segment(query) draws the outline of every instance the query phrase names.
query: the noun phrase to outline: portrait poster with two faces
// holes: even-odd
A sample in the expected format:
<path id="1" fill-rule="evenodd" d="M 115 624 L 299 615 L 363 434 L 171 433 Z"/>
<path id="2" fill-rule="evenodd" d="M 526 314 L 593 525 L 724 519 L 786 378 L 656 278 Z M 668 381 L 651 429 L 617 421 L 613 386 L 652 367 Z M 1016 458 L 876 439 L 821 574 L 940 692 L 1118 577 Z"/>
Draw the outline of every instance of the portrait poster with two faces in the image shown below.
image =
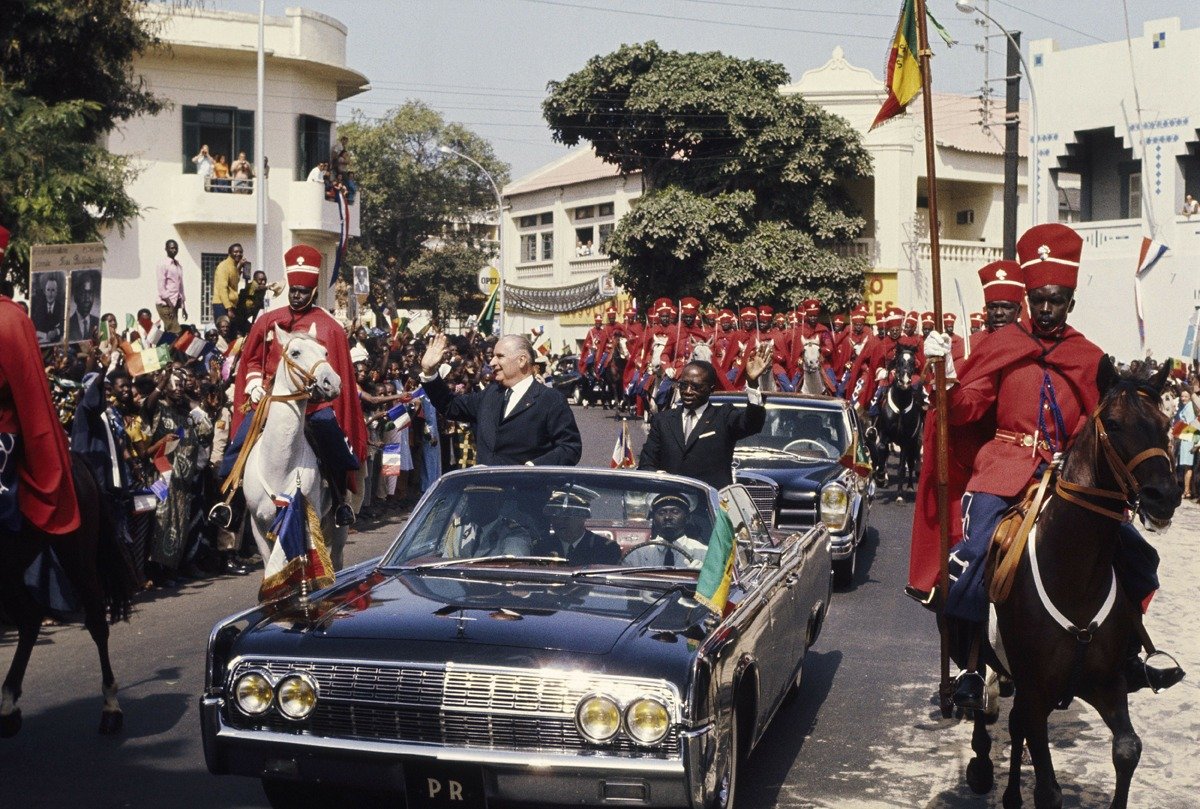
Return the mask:
<path id="1" fill-rule="evenodd" d="M 100 300 L 104 251 L 103 242 L 66 245 L 32 245 L 30 259 L 30 313 L 40 346 L 47 346 L 95 340 L 100 322 Z"/>

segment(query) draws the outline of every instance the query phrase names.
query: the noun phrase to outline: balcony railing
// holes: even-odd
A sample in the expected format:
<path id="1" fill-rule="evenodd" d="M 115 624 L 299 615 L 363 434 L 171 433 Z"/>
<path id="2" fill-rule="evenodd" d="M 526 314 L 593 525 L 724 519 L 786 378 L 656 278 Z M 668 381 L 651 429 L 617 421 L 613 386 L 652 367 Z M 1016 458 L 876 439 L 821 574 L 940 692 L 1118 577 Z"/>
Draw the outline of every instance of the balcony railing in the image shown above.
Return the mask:
<path id="1" fill-rule="evenodd" d="M 941 261 L 950 262 L 961 262 L 979 265 L 1002 259 L 1003 251 L 1001 247 L 993 246 L 978 242 L 941 239 L 939 243 Z M 917 258 L 922 261 L 931 261 L 932 257 L 931 245 L 928 240 L 922 238 L 917 247 Z"/>
<path id="2" fill-rule="evenodd" d="M 606 272 L 611 269 L 612 261 L 609 256 L 594 256 L 578 257 L 569 260 L 570 273 L 574 275 L 593 274 Z"/>
<path id="3" fill-rule="evenodd" d="M 878 263 L 878 244 L 874 238 L 859 238 L 848 243 L 835 245 L 833 249 L 834 253 L 845 258 L 857 257 L 865 259 L 871 267 Z"/>
<path id="4" fill-rule="evenodd" d="M 228 178 L 217 178 L 212 176 L 204 178 L 203 186 L 205 191 L 211 193 L 223 193 L 252 194 L 254 190 L 255 179 L 251 178 L 242 179 Z"/>

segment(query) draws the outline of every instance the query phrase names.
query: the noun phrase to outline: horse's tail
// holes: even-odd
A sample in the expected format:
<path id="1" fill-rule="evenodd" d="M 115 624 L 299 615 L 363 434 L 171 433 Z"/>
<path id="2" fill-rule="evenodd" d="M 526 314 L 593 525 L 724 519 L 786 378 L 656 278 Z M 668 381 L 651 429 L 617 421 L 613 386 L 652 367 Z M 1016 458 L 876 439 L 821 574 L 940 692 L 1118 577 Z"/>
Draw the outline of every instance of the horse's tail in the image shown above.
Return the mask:
<path id="1" fill-rule="evenodd" d="M 99 514 L 98 527 L 89 529 L 85 521 L 79 531 L 96 530 L 95 544 L 96 572 L 109 622 L 113 624 L 130 619 L 133 596 L 140 590 L 142 582 L 128 546 L 124 540 L 114 510 L 124 505 L 101 495 L 100 487 L 87 464 L 76 454 L 72 453 L 72 470 L 76 483 L 76 491 L 82 515 Z"/>

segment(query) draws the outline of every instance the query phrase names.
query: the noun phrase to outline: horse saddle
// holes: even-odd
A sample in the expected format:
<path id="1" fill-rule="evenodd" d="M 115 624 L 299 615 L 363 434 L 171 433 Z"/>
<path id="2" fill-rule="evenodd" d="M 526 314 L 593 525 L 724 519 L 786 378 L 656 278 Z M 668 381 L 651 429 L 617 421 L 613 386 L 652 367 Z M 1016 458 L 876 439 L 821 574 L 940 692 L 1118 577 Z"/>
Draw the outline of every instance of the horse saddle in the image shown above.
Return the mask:
<path id="1" fill-rule="evenodd" d="M 993 535 L 988 552 L 984 575 L 990 602 L 996 604 L 1003 604 L 1010 595 L 1016 572 L 1025 549 L 1029 534 L 1041 509 L 1053 468 L 1048 466 L 1041 479 L 1030 484 L 1021 501 L 1009 509 L 1001 519 Z"/>

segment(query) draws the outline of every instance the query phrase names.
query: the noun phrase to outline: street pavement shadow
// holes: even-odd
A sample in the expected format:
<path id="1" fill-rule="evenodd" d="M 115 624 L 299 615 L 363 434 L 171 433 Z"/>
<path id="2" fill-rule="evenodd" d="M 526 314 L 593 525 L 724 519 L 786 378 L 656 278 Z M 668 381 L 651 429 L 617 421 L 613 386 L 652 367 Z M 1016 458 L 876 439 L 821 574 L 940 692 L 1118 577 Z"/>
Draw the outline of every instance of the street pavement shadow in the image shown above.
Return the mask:
<path id="1" fill-rule="evenodd" d="M 871 570 L 876 557 L 880 541 L 880 535 L 878 529 L 874 527 L 868 527 L 861 540 L 857 552 L 855 574 L 849 586 L 838 591 L 842 593 L 852 592 L 871 580 Z"/>
<path id="2" fill-rule="evenodd" d="M 743 770 L 739 775 L 738 788 L 738 805 L 750 807 L 767 807 L 776 805 L 793 763 L 801 753 L 805 743 L 816 724 L 818 712 L 828 696 L 843 658 L 842 651 L 816 652 L 810 649 L 805 660 L 803 676 L 799 694 L 780 708 Z"/>

